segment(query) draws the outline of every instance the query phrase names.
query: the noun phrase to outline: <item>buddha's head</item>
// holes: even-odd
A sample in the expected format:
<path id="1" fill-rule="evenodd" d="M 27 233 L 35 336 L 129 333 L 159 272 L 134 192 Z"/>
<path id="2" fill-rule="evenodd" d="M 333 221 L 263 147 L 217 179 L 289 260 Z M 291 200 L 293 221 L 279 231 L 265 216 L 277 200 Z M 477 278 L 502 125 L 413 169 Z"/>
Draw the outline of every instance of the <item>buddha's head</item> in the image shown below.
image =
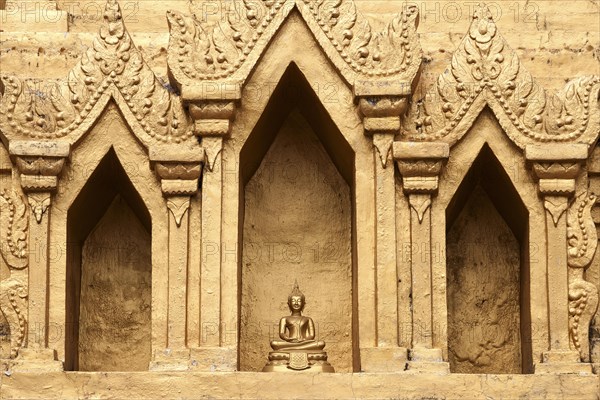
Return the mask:
<path id="1" fill-rule="evenodd" d="M 304 294 L 300 290 L 296 280 L 292 291 L 288 297 L 288 306 L 292 312 L 297 311 L 301 312 L 303 310 L 305 303 L 305 298 Z"/>

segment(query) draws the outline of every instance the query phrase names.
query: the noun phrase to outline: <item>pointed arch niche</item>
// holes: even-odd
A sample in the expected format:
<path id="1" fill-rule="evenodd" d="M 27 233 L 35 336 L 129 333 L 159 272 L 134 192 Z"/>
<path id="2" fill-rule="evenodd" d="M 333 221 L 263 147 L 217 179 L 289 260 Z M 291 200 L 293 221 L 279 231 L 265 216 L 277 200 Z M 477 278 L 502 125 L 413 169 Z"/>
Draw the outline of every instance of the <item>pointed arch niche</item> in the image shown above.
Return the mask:
<path id="1" fill-rule="evenodd" d="M 121 164 L 112 146 L 97 166 L 68 210 L 67 219 L 67 278 L 66 289 L 67 325 L 65 355 L 65 369 L 84 371 L 126 371 L 147 370 L 151 355 L 151 303 L 152 299 L 151 220 L 150 215 L 141 198 L 133 186 Z"/>
<path id="2" fill-rule="evenodd" d="M 167 258 L 166 252 L 168 235 L 152 235 L 152 232 L 166 232 L 167 220 L 160 183 L 149 163 L 147 149 L 134 133 L 130 122 L 117 101 L 109 100 L 90 126 L 72 143 L 69 158 L 62 170 L 51 207 L 52 213 L 49 222 L 50 237 L 57 238 L 50 245 L 48 283 L 48 342 L 56 349 L 58 360 L 64 361 L 64 369 L 68 371 L 127 371 L 148 370 L 152 350 L 165 347 L 167 328 L 165 318 L 168 292 L 166 276 Z M 85 326 L 90 327 L 85 337 L 82 333 Z"/>
<path id="3" fill-rule="evenodd" d="M 354 371 L 356 352 L 356 314 L 353 310 L 356 296 L 354 244 L 355 238 L 353 201 L 354 191 L 354 152 L 330 118 L 299 68 L 291 62 L 276 87 L 263 113 L 240 153 L 241 185 L 240 221 L 243 245 L 240 270 L 241 280 L 239 301 L 240 313 L 240 335 L 239 360 L 240 370 L 253 371 L 263 369 L 270 348 L 269 340 L 277 337 L 278 318 L 289 313 L 286 300 L 296 278 L 307 299 L 305 314 L 313 318 L 317 329 L 317 338 L 326 342 L 331 362 L 340 373 Z"/>
<path id="4" fill-rule="evenodd" d="M 484 143 L 446 209 L 446 270 L 448 317 L 448 356 L 451 372 L 460 373 L 532 373 L 531 327 L 529 301 L 529 274 L 528 211 L 503 167 L 488 144 Z"/>

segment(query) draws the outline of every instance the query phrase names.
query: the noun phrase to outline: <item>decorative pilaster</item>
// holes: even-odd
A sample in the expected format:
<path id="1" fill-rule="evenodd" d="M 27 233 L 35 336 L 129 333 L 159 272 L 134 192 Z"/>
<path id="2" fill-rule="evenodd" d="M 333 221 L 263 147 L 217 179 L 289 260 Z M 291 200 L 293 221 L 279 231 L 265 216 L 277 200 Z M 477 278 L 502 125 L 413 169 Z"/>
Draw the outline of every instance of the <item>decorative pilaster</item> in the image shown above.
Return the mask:
<path id="1" fill-rule="evenodd" d="M 189 107 L 191 116 L 194 122 L 194 133 L 200 137 L 205 156 L 202 186 L 202 210 L 201 225 L 202 233 L 200 285 L 200 349 L 194 349 L 192 357 L 197 368 L 209 370 L 216 368 L 220 370 L 235 370 L 237 366 L 237 353 L 230 348 L 225 348 L 222 321 L 235 319 L 224 317 L 222 307 L 222 237 L 223 217 L 222 213 L 223 201 L 223 163 L 222 152 L 224 139 L 229 135 L 236 108 L 235 100 L 204 100 L 191 103 Z"/>
<path id="2" fill-rule="evenodd" d="M 151 149 L 150 158 L 153 163 L 155 171 L 160 179 L 162 192 L 165 198 L 168 215 L 168 299 L 167 322 L 167 348 L 163 350 L 156 350 L 150 366 L 151 370 L 187 370 L 190 362 L 190 351 L 187 347 L 186 341 L 187 307 L 187 294 L 189 239 L 189 216 L 190 198 L 197 193 L 199 180 L 202 172 L 201 155 L 191 154 L 186 158 L 183 151 L 166 151 L 162 149 Z"/>
<path id="3" fill-rule="evenodd" d="M 361 369 L 368 372 L 381 371 L 404 371 L 407 355 L 406 348 L 399 346 L 398 307 L 397 303 L 398 289 L 398 278 L 395 246 L 390 244 L 396 243 L 395 182 L 395 172 L 392 154 L 392 146 L 395 136 L 400 131 L 400 116 L 406 108 L 406 97 L 383 96 L 379 97 L 361 97 L 359 101 L 360 110 L 362 115 L 365 135 L 371 136 L 373 141 L 373 155 L 375 175 L 376 244 L 375 258 L 376 306 L 376 348 L 361 348 Z"/>
<path id="4" fill-rule="evenodd" d="M 29 295 L 28 310 L 27 338 L 25 347 L 20 350 L 18 358 L 12 367 L 17 370 L 43 370 L 62 371 L 62 362 L 56 360 L 56 350 L 49 348 L 48 338 L 49 328 L 47 316 L 48 300 L 49 223 L 51 215 L 51 203 L 53 194 L 57 188 L 58 178 L 70 149 L 68 142 L 15 141 L 10 143 L 9 152 L 14 159 L 15 164 L 20 173 L 21 186 L 26 194 L 31 213 L 29 233 L 29 247 L 30 251 L 29 264 L 28 291 Z"/>
<path id="5" fill-rule="evenodd" d="M 432 197 L 437 193 L 439 177 L 444 161 L 449 157 L 449 144 L 440 142 L 395 142 L 393 146 L 393 154 L 398 166 L 403 182 L 403 191 L 408 198 L 410 213 L 412 309 L 412 337 L 408 369 L 433 371 L 449 372 L 449 364 L 443 361 L 442 349 L 433 347 L 433 314 L 432 265 L 431 215 Z"/>
<path id="6" fill-rule="evenodd" d="M 575 182 L 581 166 L 588 156 L 587 144 L 571 144 L 562 146 L 541 144 L 542 145 L 528 145 L 525 150 L 526 159 L 532 163 L 535 176 L 539 181 L 539 189 L 546 212 L 546 245 L 549 330 L 549 349 L 543 353 L 542 362 L 535 365 L 536 373 L 591 373 L 591 366 L 580 362 L 579 352 L 575 349 L 571 349 L 569 334 L 569 289 L 567 239 L 567 218 L 566 211 L 575 192 Z"/>

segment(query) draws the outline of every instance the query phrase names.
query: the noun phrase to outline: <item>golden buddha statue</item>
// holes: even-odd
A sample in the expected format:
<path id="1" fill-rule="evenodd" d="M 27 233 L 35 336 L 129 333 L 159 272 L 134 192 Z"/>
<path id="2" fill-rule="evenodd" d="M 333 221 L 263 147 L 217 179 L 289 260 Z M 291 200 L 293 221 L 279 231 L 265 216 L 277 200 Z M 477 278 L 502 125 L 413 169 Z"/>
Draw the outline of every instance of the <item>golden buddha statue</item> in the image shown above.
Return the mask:
<path id="1" fill-rule="evenodd" d="M 273 340 L 269 343 L 274 351 L 269 353 L 269 361 L 263 369 L 264 372 L 299 370 L 310 370 L 314 372 L 334 372 L 333 368 L 327 361 L 327 353 L 323 351 L 325 341 L 315 341 L 315 327 L 312 318 L 302 315 L 305 303 L 305 296 L 300 290 L 296 280 L 292 292 L 288 297 L 288 306 L 292 315 L 282 317 L 279 324 L 279 336 L 281 340 Z"/>

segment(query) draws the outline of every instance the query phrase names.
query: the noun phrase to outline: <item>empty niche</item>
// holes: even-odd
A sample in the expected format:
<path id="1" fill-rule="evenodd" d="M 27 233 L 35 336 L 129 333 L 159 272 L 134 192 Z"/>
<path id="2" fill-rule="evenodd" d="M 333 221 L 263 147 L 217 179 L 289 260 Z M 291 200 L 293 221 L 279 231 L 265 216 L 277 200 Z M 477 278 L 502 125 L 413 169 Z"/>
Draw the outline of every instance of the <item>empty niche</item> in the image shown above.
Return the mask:
<path id="1" fill-rule="evenodd" d="M 66 350 L 66 369 L 85 371 L 138 371 L 147 370 L 151 355 L 151 243 L 150 217 L 141 199 L 129 181 L 113 150 L 104 157 L 69 210 L 68 218 L 69 254 L 67 296 L 68 316 L 72 318 Z"/>
<path id="2" fill-rule="evenodd" d="M 447 215 L 450 228 L 447 233 L 448 354 L 451 371 L 457 373 L 514 373 L 531 372 L 531 362 L 528 277 L 529 272 L 526 250 L 529 244 L 526 240 L 528 213 L 502 168 L 487 145 L 478 156 L 450 205 Z"/>

